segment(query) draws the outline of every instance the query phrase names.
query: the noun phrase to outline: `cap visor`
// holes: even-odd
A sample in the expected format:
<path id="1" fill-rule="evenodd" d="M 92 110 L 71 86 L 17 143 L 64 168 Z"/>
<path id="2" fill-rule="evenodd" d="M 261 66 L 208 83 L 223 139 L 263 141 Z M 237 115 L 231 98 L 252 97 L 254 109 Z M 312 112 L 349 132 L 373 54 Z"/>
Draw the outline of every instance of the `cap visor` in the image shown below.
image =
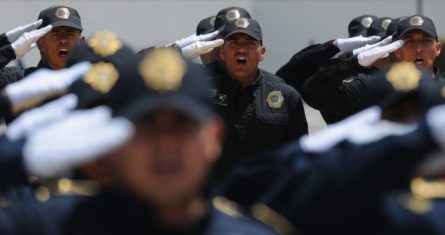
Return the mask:
<path id="1" fill-rule="evenodd" d="M 242 33 L 250 36 L 258 41 L 261 41 L 262 40 L 259 36 L 252 32 L 245 29 L 238 29 L 240 30 L 235 30 L 226 35 L 224 38 L 225 39 L 237 33 Z"/>
<path id="2" fill-rule="evenodd" d="M 143 97 L 132 103 L 126 107 L 116 113 L 117 116 L 122 116 L 134 121 L 145 117 L 157 111 L 162 110 L 169 110 L 176 111 L 196 121 L 201 122 L 207 119 L 212 113 L 210 107 L 203 104 L 187 96 L 175 94 L 164 94 L 166 95 L 147 96 Z"/>
<path id="3" fill-rule="evenodd" d="M 437 39 L 437 35 L 433 32 L 432 31 L 421 28 L 415 27 L 411 27 L 413 28 L 410 28 L 402 32 L 397 39 L 402 39 L 403 36 L 412 31 L 416 30 L 421 31 L 425 33 L 430 36 L 430 37 L 435 38 Z"/>
<path id="4" fill-rule="evenodd" d="M 53 28 L 61 26 L 65 26 L 74 28 L 78 29 L 82 31 L 83 29 L 82 27 L 78 25 L 68 21 L 55 21 L 57 22 L 52 22 L 51 24 Z"/>

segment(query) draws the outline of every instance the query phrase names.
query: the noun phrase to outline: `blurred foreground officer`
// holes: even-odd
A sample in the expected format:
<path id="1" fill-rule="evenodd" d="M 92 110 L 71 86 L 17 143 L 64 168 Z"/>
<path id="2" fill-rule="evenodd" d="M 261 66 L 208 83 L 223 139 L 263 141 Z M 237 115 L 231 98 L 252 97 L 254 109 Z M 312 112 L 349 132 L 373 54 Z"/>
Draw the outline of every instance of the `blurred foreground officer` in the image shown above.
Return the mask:
<path id="1" fill-rule="evenodd" d="M 236 161 L 251 154 L 272 150 L 308 132 L 302 101 L 297 91 L 285 83 L 282 79 L 259 68 L 259 63 L 264 60 L 266 50 L 263 45 L 261 28 L 257 21 L 249 18 L 242 18 L 227 23 L 223 32 L 225 43 L 218 53 L 228 72 L 211 78 L 216 82 L 216 88 L 211 90 L 211 101 L 228 124 L 228 135 L 222 161 L 231 160 Z"/>
<path id="2" fill-rule="evenodd" d="M 82 166 L 84 174 L 96 180 L 102 187 L 99 193 L 92 197 L 54 197 L 45 203 L 30 203 L 0 212 L 0 230 L 2 234 L 259 234 L 275 234 L 272 230 L 258 222 L 243 217 L 237 210 L 233 203 L 221 198 L 210 199 L 205 186 L 206 176 L 221 150 L 223 122 L 212 112 L 208 102 L 208 89 L 198 66 L 184 61 L 179 53 L 172 49 L 155 49 L 135 62 L 131 57 L 127 59 L 127 66 L 119 70 L 119 78 L 110 92 L 110 98 L 112 111 L 116 118 L 112 118 L 109 108 L 101 107 L 86 111 L 77 111 L 65 119 L 48 128 L 47 133 L 32 139 L 35 141 L 57 136 L 54 131 L 64 130 L 68 138 L 82 137 L 76 143 L 71 154 L 65 153 L 78 164 L 83 164 L 87 159 L 90 163 Z M 54 148 L 60 150 L 69 148 L 75 142 L 55 143 L 50 142 L 45 146 L 27 150 L 29 154 L 44 153 Z M 46 171 L 36 171 L 42 175 Z M 131 122 L 119 117 L 128 118 Z M 80 133 L 88 134 L 88 138 Z"/>
<path id="3" fill-rule="evenodd" d="M 41 59 L 37 67 L 30 67 L 19 73 L 17 72 L 6 72 L 0 73 L 0 80 L 11 81 L 16 81 L 41 68 L 47 68 L 55 70 L 64 68 L 68 57 L 68 53 L 80 42 L 84 41 L 84 37 L 81 35 L 83 28 L 82 28 L 80 16 L 76 10 L 72 8 L 64 6 L 52 6 L 52 7 L 42 10 L 37 18 L 43 20 L 39 28 L 51 30 L 37 40 L 36 44 L 40 52 Z"/>

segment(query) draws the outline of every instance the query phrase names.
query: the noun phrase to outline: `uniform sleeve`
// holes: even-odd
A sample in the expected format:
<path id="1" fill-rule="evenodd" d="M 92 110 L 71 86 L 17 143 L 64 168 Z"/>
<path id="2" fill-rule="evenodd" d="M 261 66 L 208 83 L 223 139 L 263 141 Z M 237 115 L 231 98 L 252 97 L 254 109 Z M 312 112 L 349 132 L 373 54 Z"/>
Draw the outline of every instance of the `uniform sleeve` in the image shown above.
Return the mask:
<path id="1" fill-rule="evenodd" d="M 2 89 L 8 85 L 8 84 L 16 82 L 20 80 L 24 77 L 24 74 L 25 70 L 21 68 L 17 67 L 3 67 L 5 68 L 0 68 L 0 89 Z"/>
<path id="2" fill-rule="evenodd" d="M 0 189 L 2 185 L 14 183 L 27 183 L 28 176 L 25 171 L 24 168 L 22 154 L 22 149 L 25 142 L 24 140 L 19 141 L 15 142 L 11 142 L 7 140 L 5 135 L 0 136 Z"/>
<path id="3" fill-rule="evenodd" d="M 11 46 L 12 45 L 5 45 L 7 46 L 0 47 L 0 68 L 2 68 L 6 66 L 9 62 L 17 58 L 14 51 Z"/>
<path id="4" fill-rule="evenodd" d="M 276 72 L 276 76 L 277 75 L 281 77 L 290 85 L 300 92 L 305 82 L 311 75 L 315 73 L 318 67 L 324 62 L 328 60 L 334 56 L 340 50 L 335 46 L 333 45 L 332 41 L 328 41 L 328 42 L 321 44 L 312 45 L 307 47 L 293 55 L 291 59 Z"/>
<path id="5" fill-rule="evenodd" d="M 6 35 L 6 33 L 2 33 L 1 35 L 0 33 L 0 47 L 6 46 L 6 45 L 10 44 L 10 43 Z"/>
<path id="6" fill-rule="evenodd" d="M 297 91 L 292 88 L 290 88 L 289 95 L 291 99 L 289 110 L 289 140 L 294 140 L 308 133 L 308 126 L 304 109 L 303 105 L 303 101 L 300 95 Z"/>
<path id="7" fill-rule="evenodd" d="M 356 57 L 352 57 L 345 60 L 334 60 L 322 68 L 306 81 L 302 90 L 302 97 L 310 106 L 321 111 L 336 113 L 341 113 L 348 112 L 351 110 L 357 110 L 357 107 L 351 107 L 351 103 L 360 103 L 356 100 L 360 100 L 361 92 L 363 83 L 361 79 L 357 80 L 359 72 L 363 69 L 358 63 Z M 343 83 L 344 80 L 350 81 L 346 83 Z"/>
<path id="8" fill-rule="evenodd" d="M 0 95 L 0 118 L 3 118 L 8 119 L 14 117 L 11 104 L 9 100 L 6 96 L 2 95 Z"/>

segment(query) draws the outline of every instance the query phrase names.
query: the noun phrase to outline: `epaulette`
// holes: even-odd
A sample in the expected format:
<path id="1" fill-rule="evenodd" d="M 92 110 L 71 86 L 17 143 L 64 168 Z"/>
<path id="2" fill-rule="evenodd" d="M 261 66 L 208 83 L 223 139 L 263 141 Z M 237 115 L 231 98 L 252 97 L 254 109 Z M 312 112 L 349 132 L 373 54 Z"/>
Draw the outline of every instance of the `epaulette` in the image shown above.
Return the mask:
<path id="1" fill-rule="evenodd" d="M 33 183 L 35 187 L 35 196 L 38 201 L 45 202 L 49 200 L 53 196 L 93 196 L 98 194 L 100 189 L 99 185 L 96 181 L 92 180 L 73 180 L 65 178 L 55 180 L 51 180 L 46 182 Z"/>
<path id="2" fill-rule="evenodd" d="M 239 207 L 236 203 L 224 197 L 220 196 L 217 196 L 213 198 L 212 203 L 215 208 L 221 212 L 229 216 L 234 217 L 241 217 L 243 216 Z"/>
<path id="3" fill-rule="evenodd" d="M 426 199 L 443 198 L 445 198 L 445 181 L 444 179 L 438 180 L 426 180 L 422 178 L 414 178 L 411 182 L 410 186 L 413 194 L 418 197 Z"/>
<path id="4" fill-rule="evenodd" d="M 276 231 L 277 233 L 285 235 L 298 235 L 302 234 L 291 222 L 274 210 L 266 205 L 262 203 L 257 203 L 252 206 L 251 213 L 254 218 L 258 220 L 267 225 Z"/>
<path id="5" fill-rule="evenodd" d="M 415 178 L 410 182 L 411 194 L 406 194 L 402 195 L 399 199 L 402 205 L 407 209 L 413 213 L 418 214 L 427 214 L 433 209 L 434 205 L 434 199 L 445 199 L 445 180 L 426 180 L 423 178 Z"/>

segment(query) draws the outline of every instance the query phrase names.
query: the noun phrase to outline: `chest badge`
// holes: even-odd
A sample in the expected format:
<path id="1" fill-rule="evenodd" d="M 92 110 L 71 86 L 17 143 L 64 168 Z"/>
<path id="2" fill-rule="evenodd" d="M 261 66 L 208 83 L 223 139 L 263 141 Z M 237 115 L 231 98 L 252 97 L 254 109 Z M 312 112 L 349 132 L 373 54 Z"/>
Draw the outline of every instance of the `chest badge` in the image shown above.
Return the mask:
<path id="1" fill-rule="evenodd" d="M 267 100 L 268 107 L 273 108 L 281 108 L 284 100 L 284 98 L 281 92 L 282 91 L 272 91 L 268 93 Z"/>

